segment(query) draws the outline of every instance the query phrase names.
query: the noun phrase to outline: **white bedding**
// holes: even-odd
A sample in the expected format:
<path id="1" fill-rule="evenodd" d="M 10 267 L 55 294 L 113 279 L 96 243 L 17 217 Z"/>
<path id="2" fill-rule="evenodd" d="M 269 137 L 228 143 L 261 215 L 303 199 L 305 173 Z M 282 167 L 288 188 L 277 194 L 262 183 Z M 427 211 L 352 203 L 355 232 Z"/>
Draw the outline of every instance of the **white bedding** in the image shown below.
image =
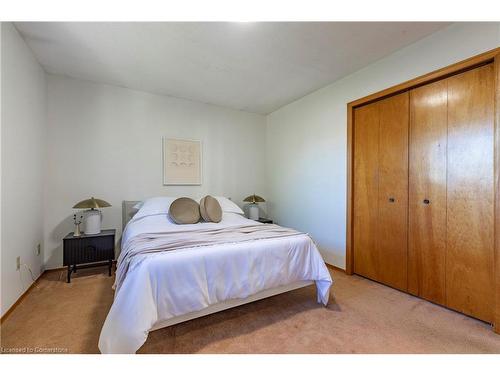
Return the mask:
<path id="1" fill-rule="evenodd" d="M 130 268 L 121 287 L 115 295 L 115 299 L 102 329 L 99 341 L 99 348 L 102 353 L 135 353 L 146 340 L 149 332 L 155 325 L 170 318 L 200 310 L 217 303 L 233 299 L 243 299 L 261 291 L 305 280 L 316 281 L 318 302 L 327 303 L 332 280 L 322 258 L 313 242 L 307 234 L 290 237 L 264 239 L 253 241 L 206 246 L 139 255 L 133 259 Z M 224 212 L 221 223 L 201 223 L 189 225 L 178 225 L 173 223 L 166 214 L 136 215 L 125 229 L 122 240 L 122 247 L 134 236 L 144 233 L 155 233 L 184 230 L 189 231 L 195 228 L 223 228 L 257 223 L 237 214 Z"/>

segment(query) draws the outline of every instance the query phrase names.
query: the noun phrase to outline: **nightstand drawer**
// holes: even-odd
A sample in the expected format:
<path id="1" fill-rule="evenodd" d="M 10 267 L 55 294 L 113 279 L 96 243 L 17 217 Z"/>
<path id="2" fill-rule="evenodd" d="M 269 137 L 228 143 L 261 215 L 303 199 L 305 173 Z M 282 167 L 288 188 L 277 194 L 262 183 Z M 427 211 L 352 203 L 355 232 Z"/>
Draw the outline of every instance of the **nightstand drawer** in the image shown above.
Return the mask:
<path id="1" fill-rule="evenodd" d="M 64 239 L 64 245 L 63 264 L 64 266 L 76 264 L 90 263 L 94 262 L 105 261 L 114 259 L 114 236 L 102 236 L 100 237 L 93 237 L 74 239 Z"/>

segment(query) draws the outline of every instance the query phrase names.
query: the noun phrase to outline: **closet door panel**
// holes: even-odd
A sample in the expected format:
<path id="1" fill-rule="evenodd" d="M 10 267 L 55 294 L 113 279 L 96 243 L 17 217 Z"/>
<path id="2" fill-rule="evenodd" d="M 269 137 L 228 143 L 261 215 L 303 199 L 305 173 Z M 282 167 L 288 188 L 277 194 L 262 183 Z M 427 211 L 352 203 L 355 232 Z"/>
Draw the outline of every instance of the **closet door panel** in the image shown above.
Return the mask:
<path id="1" fill-rule="evenodd" d="M 437 303 L 445 304 L 445 291 L 446 223 L 446 182 L 447 138 L 447 80 L 442 80 L 410 91 L 410 123 L 409 222 L 408 277 L 408 291 L 413 294 Z"/>
<path id="2" fill-rule="evenodd" d="M 447 218 L 446 290 L 446 300 L 449 307 L 486 321 L 492 321 L 493 308 L 494 222 L 494 193 L 493 188 L 494 168 L 493 164 L 494 148 L 493 139 L 494 121 L 494 88 L 493 67 L 492 64 L 448 78 L 448 161 L 447 165 L 448 177 L 447 197 L 448 201 Z"/>
<path id="3" fill-rule="evenodd" d="M 379 281 L 393 287 L 407 291 L 407 225 L 408 203 L 408 148 L 409 96 L 407 92 L 382 100 L 378 103 L 380 116 L 379 135 L 379 227 L 377 248 L 379 259 Z"/>
<path id="4" fill-rule="evenodd" d="M 377 243 L 378 227 L 378 186 L 379 120 L 378 105 L 374 103 L 355 109 L 354 116 L 354 192 L 353 207 L 354 211 L 353 224 L 354 256 L 354 272 L 372 279 L 377 279 L 378 267 Z"/>

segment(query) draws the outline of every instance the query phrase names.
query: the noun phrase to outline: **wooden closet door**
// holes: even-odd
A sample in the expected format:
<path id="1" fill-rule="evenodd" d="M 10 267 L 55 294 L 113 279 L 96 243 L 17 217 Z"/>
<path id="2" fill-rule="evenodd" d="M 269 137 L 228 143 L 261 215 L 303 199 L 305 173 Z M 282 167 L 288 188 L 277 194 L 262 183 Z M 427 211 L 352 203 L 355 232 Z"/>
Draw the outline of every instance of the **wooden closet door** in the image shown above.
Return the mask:
<path id="1" fill-rule="evenodd" d="M 446 171 L 447 149 L 447 81 L 443 80 L 411 90 L 410 95 L 410 114 L 409 213 L 408 288 L 409 292 L 436 303 L 445 304 L 445 292 L 446 226 Z"/>
<path id="2" fill-rule="evenodd" d="M 377 251 L 378 255 L 378 281 L 398 289 L 407 291 L 407 240 L 408 188 L 408 138 L 409 116 L 409 96 L 406 92 L 379 101 L 379 191 L 378 198 L 379 202 L 378 233 Z"/>
<path id="3" fill-rule="evenodd" d="M 354 192 L 353 207 L 354 211 L 353 220 L 354 262 L 354 272 L 363 276 L 373 279 L 377 279 L 378 261 L 377 249 L 378 225 L 378 180 L 379 126 L 379 112 L 377 103 L 373 103 L 354 110 Z"/>
<path id="4" fill-rule="evenodd" d="M 448 78 L 448 157 L 447 168 L 448 174 L 447 197 L 448 202 L 447 215 L 446 291 L 446 302 L 449 307 L 486 321 L 492 322 L 494 298 L 493 290 L 494 244 L 494 135 L 494 85 L 493 66 L 491 64 Z"/>

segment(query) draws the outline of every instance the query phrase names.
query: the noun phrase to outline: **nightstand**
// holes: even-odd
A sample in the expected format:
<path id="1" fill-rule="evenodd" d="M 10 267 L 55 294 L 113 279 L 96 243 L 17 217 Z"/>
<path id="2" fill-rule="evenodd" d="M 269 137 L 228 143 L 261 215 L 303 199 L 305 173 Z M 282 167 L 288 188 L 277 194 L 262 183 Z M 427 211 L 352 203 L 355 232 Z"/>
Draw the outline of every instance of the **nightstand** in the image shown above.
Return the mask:
<path id="1" fill-rule="evenodd" d="M 101 231 L 99 234 L 83 235 L 76 237 L 70 232 L 63 240 L 63 265 L 67 267 L 67 282 L 71 283 L 71 273 L 77 271 L 77 267 L 82 268 L 94 267 L 107 265 L 109 276 L 112 276 L 112 263 L 114 259 L 115 245 L 115 229 Z"/>
<path id="2" fill-rule="evenodd" d="M 260 218 L 257 220 L 255 220 L 261 223 L 269 224 L 273 224 L 273 220 L 266 218 Z"/>

